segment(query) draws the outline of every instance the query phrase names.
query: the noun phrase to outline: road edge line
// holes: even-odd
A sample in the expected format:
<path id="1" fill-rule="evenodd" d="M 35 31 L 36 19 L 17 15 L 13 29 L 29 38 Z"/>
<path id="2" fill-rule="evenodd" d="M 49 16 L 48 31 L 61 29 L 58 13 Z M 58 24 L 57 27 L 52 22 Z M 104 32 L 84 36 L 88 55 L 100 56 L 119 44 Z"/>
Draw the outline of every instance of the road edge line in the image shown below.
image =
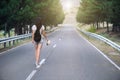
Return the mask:
<path id="1" fill-rule="evenodd" d="M 113 61 L 100 50 L 91 43 L 86 39 L 77 32 L 79 31 L 76 31 L 80 37 L 81 37 L 92 46 L 99 52 L 100 52 L 101 56 L 102 55 L 112 64 L 119 70 L 120 70 L 120 67 Z"/>

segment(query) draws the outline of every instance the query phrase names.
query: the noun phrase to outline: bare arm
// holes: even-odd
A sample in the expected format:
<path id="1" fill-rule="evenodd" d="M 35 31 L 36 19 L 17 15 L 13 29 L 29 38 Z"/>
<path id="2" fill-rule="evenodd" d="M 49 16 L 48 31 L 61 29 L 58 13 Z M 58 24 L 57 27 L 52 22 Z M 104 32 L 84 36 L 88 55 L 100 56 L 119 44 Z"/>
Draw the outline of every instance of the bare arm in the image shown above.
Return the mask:
<path id="1" fill-rule="evenodd" d="M 35 31 L 32 30 L 32 43 L 34 43 L 34 35 Z"/>
<path id="2" fill-rule="evenodd" d="M 43 30 L 42 29 L 42 34 L 46 40 L 46 45 L 49 45 L 51 43 L 50 40 L 49 41 L 46 35 L 46 32 Z"/>
<path id="3" fill-rule="evenodd" d="M 46 33 L 43 29 L 42 32 L 42 34 L 46 40 L 47 42 L 48 40 L 48 39 L 46 35 Z"/>

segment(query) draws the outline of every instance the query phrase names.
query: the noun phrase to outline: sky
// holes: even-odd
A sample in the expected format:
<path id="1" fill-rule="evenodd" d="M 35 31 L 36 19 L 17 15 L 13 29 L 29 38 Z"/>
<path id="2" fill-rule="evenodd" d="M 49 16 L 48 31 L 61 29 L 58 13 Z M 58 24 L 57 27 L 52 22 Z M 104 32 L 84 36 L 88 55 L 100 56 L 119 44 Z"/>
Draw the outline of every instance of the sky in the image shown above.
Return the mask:
<path id="1" fill-rule="evenodd" d="M 72 8 L 76 7 L 79 7 L 80 1 L 81 0 L 60 0 L 63 6 L 64 11 L 68 13 L 67 15 L 66 13 L 65 19 L 63 23 L 64 24 L 76 24 L 77 23 L 76 20 L 76 15 L 77 11 Z M 79 8 L 77 8 L 77 9 L 78 9 Z"/>
<path id="2" fill-rule="evenodd" d="M 72 5 L 76 7 L 79 6 L 80 2 L 80 0 L 60 0 L 63 5 L 67 4 L 66 5 L 68 4 L 66 3 L 72 3 Z"/>

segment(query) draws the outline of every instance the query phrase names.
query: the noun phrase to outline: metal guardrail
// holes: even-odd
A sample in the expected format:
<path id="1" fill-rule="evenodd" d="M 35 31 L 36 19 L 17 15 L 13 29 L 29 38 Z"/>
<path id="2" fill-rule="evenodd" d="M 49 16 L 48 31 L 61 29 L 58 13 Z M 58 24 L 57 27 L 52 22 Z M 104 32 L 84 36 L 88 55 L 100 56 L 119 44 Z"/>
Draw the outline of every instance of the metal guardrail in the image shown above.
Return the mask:
<path id="1" fill-rule="evenodd" d="M 12 37 L 11 37 L 0 39 L 0 49 L 2 44 L 3 45 L 5 49 L 6 45 L 6 43 L 10 43 L 9 44 L 10 47 L 12 40 L 13 42 L 13 46 L 15 42 L 15 41 L 27 38 L 31 37 L 33 35 L 30 33 L 28 34 L 20 35 Z M 46 33 L 51 32 L 57 29 L 57 27 L 55 27 L 51 29 L 45 32 L 48 32 Z"/>
<path id="2" fill-rule="evenodd" d="M 0 39 L 0 44 L 4 44 L 4 49 L 6 47 L 6 43 L 9 42 L 13 41 L 13 43 L 14 45 L 14 41 L 17 40 L 23 39 L 26 38 L 31 37 L 31 32 L 30 34 L 18 35 L 19 36 L 10 37 L 2 39 Z"/>
<path id="3" fill-rule="evenodd" d="M 108 44 L 119 51 L 120 51 L 120 45 L 119 45 L 112 41 L 100 35 L 94 33 L 88 32 L 78 29 L 80 31 L 85 34 L 98 39 Z"/>
<path id="4" fill-rule="evenodd" d="M 29 37 L 32 35 L 30 34 L 23 34 L 25 35 L 20 35 L 12 37 L 1 39 L 0 40 L 0 44 L 3 43 L 15 40 L 17 40 Z"/>

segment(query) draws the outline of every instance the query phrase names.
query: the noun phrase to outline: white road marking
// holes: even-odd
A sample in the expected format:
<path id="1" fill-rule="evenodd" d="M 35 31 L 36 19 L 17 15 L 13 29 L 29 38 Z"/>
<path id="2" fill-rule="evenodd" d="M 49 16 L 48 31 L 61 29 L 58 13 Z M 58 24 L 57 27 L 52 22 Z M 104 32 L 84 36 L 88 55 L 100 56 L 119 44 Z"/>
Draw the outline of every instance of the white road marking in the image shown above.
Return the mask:
<path id="1" fill-rule="evenodd" d="M 27 78 L 26 80 L 31 80 L 33 76 L 34 76 L 37 71 L 38 70 L 33 70 Z"/>
<path id="2" fill-rule="evenodd" d="M 114 62 L 103 53 L 98 49 L 94 46 L 92 47 L 94 47 L 105 57 L 109 62 L 110 60 L 110 64 L 111 62 L 119 71 L 120 69 L 120 67 L 116 64 L 114 63 L 116 62 Z"/>
<path id="3" fill-rule="evenodd" d="M 100 52 L 108 61 L 112 64 L 119 70 L 120 70 L 120 67 L 107 56 L 101 51 L 97 48 L 95 46 L 82 36 L 76 31 L 79 35 L 81 37 L 86 41 L 97 50 L 99 51 L 97 52 Z"/>
<path id="4" fill-rule="evenodd" d="M 92 44 L 89 42 L 87 43 L 89 43 L 97 50 L 110 62 L 112 64 L 119 70 L 120 70 L 120 68 L 116 63 L 115 65 L 115 61 L 114 63 L 109 57 L 108 59 L 108 55 L 107 57 L 103 52 L 98 49 Z"/>
<path id="5" fill-rule="evenodd" d="M 55 45 L 54 43 L 53 48 L 56 48 L 56 44 Z"/>
<path id="6" fill-rule="evenodd" d="M 42 65 L 45 61 L 47 59 L 42 59 L 40 63 L 38 64 Z"/>
<path id="7" fill-rule="evenodd" d="M 33 70 L 26 79 L 27 80 L 31 80 L 33 76 L 34 76 L 37 71 L 38 70 Z M 39 64 L 40 64 L 40 66 L 39 69 L 45 61 L 47 59 L 42 59 Z"/>
<path id="8" fill-rule="evenodd" d="M 59 38 L 59 42 L 61 39 L 62 38 Z"/>

